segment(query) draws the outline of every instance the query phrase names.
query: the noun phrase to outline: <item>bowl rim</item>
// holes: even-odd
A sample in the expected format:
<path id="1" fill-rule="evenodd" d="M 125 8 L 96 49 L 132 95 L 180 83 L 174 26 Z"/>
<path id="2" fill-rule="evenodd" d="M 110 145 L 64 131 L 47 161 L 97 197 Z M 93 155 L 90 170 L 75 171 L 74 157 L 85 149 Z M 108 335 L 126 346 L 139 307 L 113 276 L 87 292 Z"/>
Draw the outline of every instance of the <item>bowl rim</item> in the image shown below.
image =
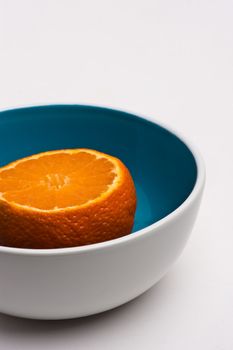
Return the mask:
<path id="1" fill-rule="evenodd" d="M 17 107 L 1 109 L 0 114 L 3 112 L 41 107 L 83 107 L 123 113 L 136 117 L 142 120 L 148 121 L 161 127 L 169 132 L 180 140 L 189 150 L 193 155 L 197 168 L 197 174 L 196 181 L 192 190 L 188 196 L 177 208 L 167 215 L 159 220 L 144 228 L 134 232 L 134 234 L 127 235 L 107 241 L 87 245 L 83 246 L 63 248 L 41 249 L 19 248 L 14 247 L 0 246 L 0 253 L 6 253 L 20 255 L 45 256 L 75 254 L 79 254 L 106 249 L 124 244 L 128 244 L 132 241 L 141 239 L 151 233 L 156 234 L 155 230 L 165 225 L 169 222 L 175 219 L 183 213 L 199 195 L 204 187 L 206 174 L 204 160 L 196 146 L 194 146 L 192 142 L 186 139 L 180 131 L 178 132 L 171 127 L 151 116 L 147 116 L 123 109 L 116 108 L 107 106 L 87 104 L 63 103 L 51 103 L 47 104 L 40 104 L 26 105 Z"/>

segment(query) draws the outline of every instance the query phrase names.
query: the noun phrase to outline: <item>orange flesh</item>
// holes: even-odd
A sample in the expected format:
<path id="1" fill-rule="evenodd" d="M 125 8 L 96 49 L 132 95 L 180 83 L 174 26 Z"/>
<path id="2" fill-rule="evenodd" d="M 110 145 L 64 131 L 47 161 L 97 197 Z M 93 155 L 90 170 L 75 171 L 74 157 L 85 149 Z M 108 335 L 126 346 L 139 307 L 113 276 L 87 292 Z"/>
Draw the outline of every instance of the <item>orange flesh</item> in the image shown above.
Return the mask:
<path id="1" fill-rule="evenodd" d="M 22 205 L 44 210 L 50 210 L 82 205 L 90 201 L 95 199 L 108 190 L 113 183 L 117 176 L 115 164 L 108 159 L 83 151 L 76 153 L 63 153 L 43 155 L 37 158 L 21 161 L 13 166 L 0 172 L 0 193 L 2 198 L 9 202 L 13 202 Z"/>

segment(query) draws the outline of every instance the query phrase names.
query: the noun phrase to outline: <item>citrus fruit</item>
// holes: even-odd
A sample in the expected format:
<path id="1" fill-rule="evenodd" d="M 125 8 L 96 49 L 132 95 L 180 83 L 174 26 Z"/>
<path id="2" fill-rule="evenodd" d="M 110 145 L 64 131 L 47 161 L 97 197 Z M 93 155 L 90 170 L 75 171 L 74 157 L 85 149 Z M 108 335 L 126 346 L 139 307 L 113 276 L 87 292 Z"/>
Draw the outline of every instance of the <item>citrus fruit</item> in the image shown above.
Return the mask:
<path id="1" fill-rule="evenodd" d="M 130 233 L 133 225 L 136 206 L 136 194 L 134 184 L 128 169 L 118 158 L 90 149 L 67 149 L 45 152 L 21 159 L 0 168 L 0 245 L 26 248 L 55 248 L 85 245 L 113 239 Z"/>

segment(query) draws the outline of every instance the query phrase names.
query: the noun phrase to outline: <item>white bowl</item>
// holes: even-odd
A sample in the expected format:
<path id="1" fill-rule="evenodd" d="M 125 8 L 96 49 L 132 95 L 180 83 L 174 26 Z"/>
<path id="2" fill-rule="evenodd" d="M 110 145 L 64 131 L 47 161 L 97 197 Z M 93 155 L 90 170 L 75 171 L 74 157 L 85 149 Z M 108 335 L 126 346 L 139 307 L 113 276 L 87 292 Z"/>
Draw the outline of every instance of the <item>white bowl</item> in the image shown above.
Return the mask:
<path id="1" fill-rule="evenodd" d="M 176 136 L 186 145 L 191 152 L 195 160 L 197 168 L 197 175 L 195 184 L 189 196 L 171 213 L 154 223 L 132 234 L 111 241 L 80 247 L 45 250 L 23 249 L 8 247 L 0 247 L 0 311 L 7 314 L 34 319 L 62 319 L 80 317 L 105 311 L 127 302 L 143 293 L 160 280 L 176 260 L 183 250 L 192 228 L 198 211 L 203 190 L 205 174 L 203 162 L 198 152 L 184 139 Z"/>

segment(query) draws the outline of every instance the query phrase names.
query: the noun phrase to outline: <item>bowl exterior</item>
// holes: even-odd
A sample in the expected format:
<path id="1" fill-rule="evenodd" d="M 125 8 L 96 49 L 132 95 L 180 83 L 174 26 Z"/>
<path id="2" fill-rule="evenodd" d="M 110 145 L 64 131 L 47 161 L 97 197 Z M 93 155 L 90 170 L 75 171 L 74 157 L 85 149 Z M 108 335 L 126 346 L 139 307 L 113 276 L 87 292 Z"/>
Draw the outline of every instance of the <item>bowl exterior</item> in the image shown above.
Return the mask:
<path id="1" fill-rule="evenodd" d="M 202 187 L 187 205 L 180 208 L 170 218 L 166 218 L 157 225 L 146 228 L 144 233 L 133 233 L 134 237 L 116 240 L 111 244 L 94 249 L 77 251 L 73 250 L 64 254 L 25 254 L 0 250 L 0 312 L 21 317 L 40 319 L 62 319 L 80 317 L 105 311 L 118 306 L 140 295 L 156 283 L 168 270 L 181 253 L 192 229 L 198 210 L 202 193 Z"/>

